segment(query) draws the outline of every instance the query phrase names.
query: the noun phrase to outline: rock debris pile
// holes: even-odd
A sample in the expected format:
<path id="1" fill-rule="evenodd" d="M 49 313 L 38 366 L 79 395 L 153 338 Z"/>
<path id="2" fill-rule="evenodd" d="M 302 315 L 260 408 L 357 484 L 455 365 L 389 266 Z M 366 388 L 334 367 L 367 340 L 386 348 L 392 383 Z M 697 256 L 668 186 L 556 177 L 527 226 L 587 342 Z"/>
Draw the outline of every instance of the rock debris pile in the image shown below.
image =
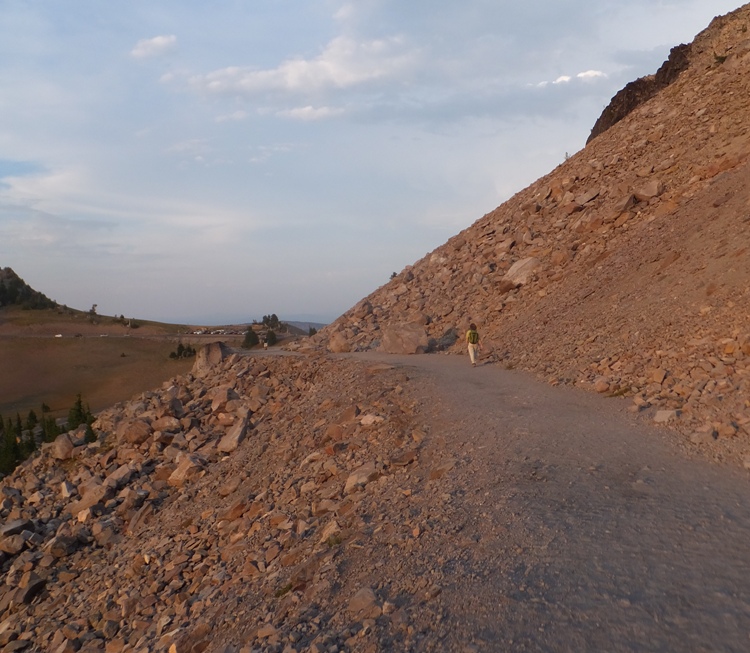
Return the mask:
<path id="1" fill-rule="evenodd" d="M 577 154 L 372 293 L 316 337 L 333 352 L 375 349 L 396 353 L 463 352 L 463 336 L 470 320 L 477 323 L 484 339 L 485 354 L 510 366 L 530 370 L 554 384 L 578 384 L 604 394 L 632 397 L 633 409 L 682 430 L 694 440 L 715 447 L 720 458 L 746 452 L 750 425 L 750 328 L 747 321 L 750 314 L 750 126 L 750 6 L 716 19 L 687 47 L 681 48 L 677 77 L 593 140 Z"/>
<path id="2" fill-rule="evenodd" d="M 405 373 L 386 365 L 370 366 L 315 357 L 241 357 L 217 343 L 201 351 L 193 373 L 100 414 L 94 426 L 99 441 L 85 445 L 83 431 L 61 435 L 2 482 L 0 542 L 3 582 L 0 588 L 0 651 L 77 651 L 198 653 L 202 651 L 368 651 L 407 648 L 424 637 L 438 637 L 441 617 L 439 556 L 446 552 L 439 542 L 462 521 L 451 513 L 451 494 L 440 496 L 442 479 L 455 463 L 430 450 L 428 430 L 414 427 L 420 419 Z"/>

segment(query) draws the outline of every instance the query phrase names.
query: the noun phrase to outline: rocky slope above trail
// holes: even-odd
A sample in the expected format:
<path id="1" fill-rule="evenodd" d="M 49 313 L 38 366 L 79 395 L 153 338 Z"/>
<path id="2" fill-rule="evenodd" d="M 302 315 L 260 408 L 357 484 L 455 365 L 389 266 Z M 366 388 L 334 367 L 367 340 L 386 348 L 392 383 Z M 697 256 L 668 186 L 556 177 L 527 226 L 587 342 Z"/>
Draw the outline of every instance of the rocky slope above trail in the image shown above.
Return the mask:
<path id="1" fill-rule="evenodd" d="M 462 337 L 470 321 L 478 323 L 486 351 L 501 363 L 533 371 L 553 383 L 579 384 L 602 393 L 633 396 L 634 410 L 643 410 L 702 440 L 740 438 L 749 442 L 750 312 L 750 167 L 750 9 L 749 5 L 716 20 L 690 44 L 689 66 L 674 81 L 590 143 L 583 150 L 372 293 L 315 337 L 331 351 L 380 350 L 406 354 L 432 350 L 463 351 Z"/>

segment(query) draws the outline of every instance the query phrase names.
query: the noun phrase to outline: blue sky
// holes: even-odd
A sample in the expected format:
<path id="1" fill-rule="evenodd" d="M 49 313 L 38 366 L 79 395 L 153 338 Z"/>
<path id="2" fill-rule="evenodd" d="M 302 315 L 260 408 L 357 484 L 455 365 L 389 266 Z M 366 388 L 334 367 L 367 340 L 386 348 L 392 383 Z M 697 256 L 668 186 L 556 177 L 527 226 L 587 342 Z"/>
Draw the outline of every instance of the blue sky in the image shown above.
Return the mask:
<path id="1" fill-rule="evenodd" d="M 736 0 L 604 0 L 448 1 L 344 0 L 106 1 L 1 0 L 0 5 L 0 267 L 10 266 L 36 289 L 71 307 L 147 319 L 210 324 L 251 321 L 273 312 L 285 319 L 331 320 L 399 272 L 582 148 L 593 124 L 612 96 L 630 80 L 656 71 L 674 45 L 689 41 L 715 17 L 741 6 Z"/>

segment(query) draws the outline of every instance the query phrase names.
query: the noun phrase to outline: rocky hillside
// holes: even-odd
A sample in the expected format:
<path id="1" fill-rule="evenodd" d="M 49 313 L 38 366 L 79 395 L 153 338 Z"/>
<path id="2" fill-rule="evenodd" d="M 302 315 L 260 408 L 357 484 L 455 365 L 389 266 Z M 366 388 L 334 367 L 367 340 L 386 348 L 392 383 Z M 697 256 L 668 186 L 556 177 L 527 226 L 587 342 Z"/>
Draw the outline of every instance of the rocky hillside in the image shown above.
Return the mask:
<path id="1" fill-rule="evenodd" d="M 486 353 L 506 365 L 531 370 L 553 384 L 578 384 L 601 393 L 632 397 L 635 409 L 681 428 L 695 439 L 737 439 L 747 443 L 750 430 L 749 385 L 750 371 L 750 268 L 747 264 L 750 248 L 750 4 L 716 20 L 681 52 L 679 73 L 655 93 L 629 100 L 628 112 L 574 156 L 378 289 L 317 336 L 332 351 L 377 349 L 405 354 L 433 350 L 463 351 L 462 338 L 470 321 L 478 323 Z"/>
<path id="2" fill-rule="evenodd" d="M 690 45 L 687 67 L 670 83 L 595 138 L 582 151 L 396 277 L 305 343 L 306 355 L 242 356 L 217 343 L 201 350 L 192 372 L 98 415 L 92 444 L 78 431 L 59 436 L 0 482 L 0 651 L 199 653 L 478 650 L 456 640 L 448 589 L 454 578 L 479 579 L 487 555 L 504 555 L 493 538 L 481 542 L 462 532 L 467 502 L 483 503 L 472 494 L 462 506 L 448 482 L 459 457 L 430 430 L 423 393 L 402 369 L 329 357 L 321 350 L 463 351 L 462 334 L 471 320 L 479 324 L 486 359 L 532 371 L 554 384 L 576 384 L 607 395 L 628 396 L 634 410 L 684 429 L 694 439 L 735 453 L 748 448 L 750 352 L 750 273 L 746 264 L 750 243 L 750 88 L 750 6 L 718 19 Z M 556 466 L 523 459 L 524 474 L 545 482 Z M 498 530 L 515 530 L 522 515 L 506 511 Z M 515 573 L 522 589 L 531 568 L 522 564 Z M 494 609 L 479 596 L 476 602 L 492 619 Z M 499 525 L 479 509 L 489 531 Z"/>
<path id="3" fill-rule="evenodd" d="M 446 504 L 435 517 L 425 514 L 453 461 L 441 461 L 425 444 L 426 437 L 406 375 L 393 367 L 295 356 L 241 357 L 217 343 L 201 350 L 192 373 L 100 414 L 93 425 L 99 440 L 86 445 L 83 430 L 62 435 L 2 481 L 0 544 L 3 582 L 0 586 L 0 651 L 75 651 L 199 653 L 203 651 L 331 651 L 405 650 L 427 630 L 435 632 L 437 606 L 424 606 L 438 594 L 439 564 L 427 558 L 423 543 L 441 540 L 457 522 Z M 418 539 L 429 516 L 431 537 Z"/>
<path id="4" fill-rule="evenodd" d="M 28 309 L 41 309 L 54 308 L 58 305 L 43 294 L 33 289 L 27 284 L 9 267 L 0 268 L 0 308 L 7 306 L 18 305 Z"/>

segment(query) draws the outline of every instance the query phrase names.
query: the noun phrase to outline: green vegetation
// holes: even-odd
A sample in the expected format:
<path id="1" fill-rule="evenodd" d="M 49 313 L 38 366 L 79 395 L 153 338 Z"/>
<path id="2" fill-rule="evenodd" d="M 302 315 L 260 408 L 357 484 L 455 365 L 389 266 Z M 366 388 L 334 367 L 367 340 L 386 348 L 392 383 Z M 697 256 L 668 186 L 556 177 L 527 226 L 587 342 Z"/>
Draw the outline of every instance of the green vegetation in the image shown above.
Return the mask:
<path id="1" fill-rule="evenodd" d="M 308 332 L 308 336 L 313 336 L 317 333 L 317 329 L 313 328 L 315 327 L 310 326 Z"/>
<path id="2" fill-rule="evenodd" d="M 13 423 L 10 418 L 5 423 L 0 415 L 0 473 L 7 474 L 13 470 L 21 459 L 21 451 L 19 442 L 20 438 L 20 432 Z"/>
<path id="3" fill-rule="evenodd" d="M 276 333 L 271 329 L 269 329 L 266 334 L 266 338 L 265 339 L 269 346 L 271 346 L 277 343 L 278 339 Z"/>
<path id="4" fill-rule="evenodd" d="M 288 583 L 276 590 L 275 595 L 276 599 L 282 597 L 288 593 L 292 588 L 292 583 Z"/>
<path id="5" fill-rule="evenodd" d="M 252 326 L 249 326 L 246 332 L 242 345 L 242 348 L 249 349 L 258 345 L 260 341 L 258 336 Z"/>
<path id="6" fill-rule="evenodd" d="M 270 329 L 280 329 L 280 323 L 278 318 L 276 314 L 272 314 L 270 315 L 264 315 L 262 319 L 262 324 Z"/>
<path id="7" fill-rule="evenodd" d="M 185 346 L 180 342 L 175 350 L 168 355 L 172 359 L 177 359 L 190 358 L 196 356 L 196 350 L 190 345 Z"/>
<path id="8" fill-rule="evenodd" d="M 62 432 L 53 417 L 44 415 L 50 410 L 45 404 L 41 404 L 43 417 L 40 422 L 34 410 L 30 410 L 24 424 L 17 412 L 15 420 L 10 419 L 4 420 L 0 415 L 0 474 L 6 475 L 12 472 L 18 464 L 30 457 L 37 449 L 40 442 L 52 442 Z M 95 419 L 88 405 L 84 405 L 81 394 L 77 394 L 75 403 L 69 410 L 65 431 L 73 431 L 82 425 L 86 425 L 85 436 L 85 442 L 92 442 L 97 439 L 91 425 Z"/>
<path id="9" fill-rule="evenodd" d="M 35 310 L 48 309 L 57 307 L 57 303 L 51 300 L 41 293 L 34 290 L 26 284 L 10 267 L 0 269 L 0 307 L 16 305 L 28 310 L 29 309 Z"/>
<path id="10" fill-rule="evenodd" d="M 94 417 L 88 405 L 84 407 L 81 394 L 79 393 L 73 406 L 68 412 L 67 429 L 69 431 L 75 430 L 79 426 L 83 424 L 89 425 L 94 422 Z"/>
<path id="11" fill-rule="evenodd" d="M 334 548 L 340 545 L 344 541 L 340 534 L 332 534 L 326 541 L 326 545 L 330 548 Z"/>

